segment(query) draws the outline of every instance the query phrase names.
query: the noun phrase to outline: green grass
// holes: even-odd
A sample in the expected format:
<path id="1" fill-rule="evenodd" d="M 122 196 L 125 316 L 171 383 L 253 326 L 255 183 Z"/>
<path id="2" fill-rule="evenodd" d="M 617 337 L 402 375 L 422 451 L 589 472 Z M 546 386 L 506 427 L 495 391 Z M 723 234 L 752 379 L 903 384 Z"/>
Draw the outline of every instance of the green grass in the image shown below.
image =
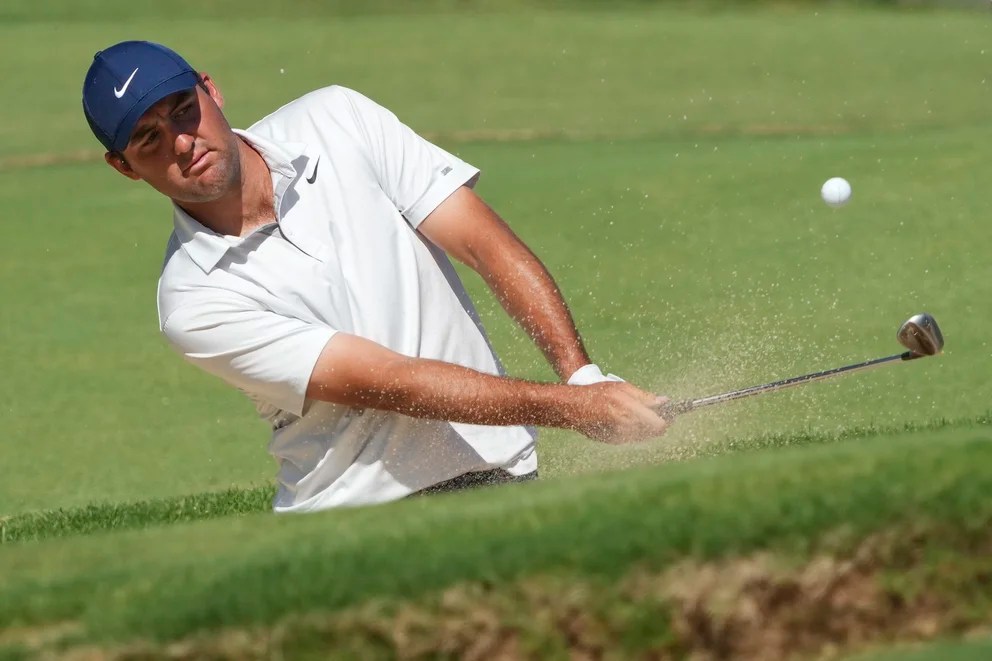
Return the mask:
<path id="1" fill-rule="evenodd" d="M 691 11 L 632 3 L 564 10 L 556 3 L 475 4 L 456 13 L 441 0 L 396 14 L 390 6 L 303 2 L 274 16 L 271 3 L 238 2 L 239 16 L 225 17 L 226 0 L 194 16 L 121 2 L 40 4 L 14 0 L 0 8 L 0 89 L 8 100 L 0 124 L 0 194 L 5 210 L 0 258 L 5 304 L 0 310 L 0 412 L 6 436 L 0 458 L 0 627 L 80 623 L 83 639 L 170 638 L 225 625 L 270 624 L 290 614 L 361 606 L 372 596 L 415 603 L 451 583 L 507 580 L 558 571 L 609 583 L 637 566 L 663 567 L 688 556 L 716 560 L 763 549 L 804 557 L 840 531 L 850 544 L 880 528 L 937 520 L 967 536 L 990 522 L 989 341 L 992 237 L 987 228 L 989 57 L 982 15 L 947 11 L 904 12 L 797 4 L 758 11 Z M 895 330 L 908 315 L 926 309 L 939 319 L 948 341 L 946 355 L 692 413 L 657 442 L 614 449 L 553 429 L 542 436 L 542 483 L 494 492 L 416 500 L 378 508 L 279 519 L 266 512 L 274 467 L 265 452 L 268 433 L 241 396 L 182 362 L 158 337 L 153 293 L 169 228 L 167 204 L 143 186 L 128 183 L 99 162 L 79 108 L 79 86 L 94 50 L 133 36 L 171 43 L 220 81 L 233 124 L 243 125 L 311 88 L 338 82 L 359 89 L 393 109 L 413 127 L 484 169 L 479 191 L 545 260 L 565 292 L 594 358 L 608 371 L 675 398 L 700 396 L 896 353 Z M 491 336 L 511 374 L 547 381 L 553 373 L 470 273 L 465 275 Z M 817 197 L 821 181 L 838 174 L 852 180 L 855 198 L 842 210 L 827 209 Z M 0 658 L 22 658 L 29 652 L 0 636 Z M 46 166 L 26 166 L 38 154 L 50 157 Z"/>
<path id="2" fill-rule="evenodd" d="M 794 135 L 807 132 L 830 135 L 850 130 L 892 132 L 983 123 L 986 94 L 983 22 L 968 13 L 906 13 L 798 8 L 769 13 L 733 11 L 699 14 L 643 7 L 607 12 L 546 11 L 415 15 L 296 17 L 288 10 L 276 18 L 256 14 L 257 1 L 232 18 L 172 15 L 169 21 L 121 10 L 122 19 L 13 21 L 0 23 L 4 55 L 0 89 L 11 96 L 30 86 L 43 71 L 45 86 L 33 85 L 34 102 L 8 106 L 0 133 L 0 156 L 97 148 L 82 118 L 79 101 L 82 78 L 94 52 L 118 40 L 143 36 L 176 45 L 194 65 L 210 71 L 225 92 L 233 122 L 248 123 L 303 92 L 333 82 L 355 86 L 399 112 L 412 126 L 427 132 L 528 130 L 552 134 L 665 136 L 756 131 Z M 36 48 L 58 36 L 59 48 Z M 217 38 L 219 26 L 234 38 Z"/>
<path id="3" fill-rule="evenodd" d="M 197 494 L 172 498 L 32 512 L 0 519 L 0 544 L 5 544 L 128 529 L 140 529 L 269 511 L 274 493 L 273 487 L 255 487 Z M 900 428 L 856 427 L 833 433 L 776 434 L 756 437 L 741 437 L 698 449 L 698 456 L 715 456 L 730 452 L 742 452 L 773 448 L 828 444 L 846 440 L 953 429 L 961 431 L 992 425 L 992 412 L 976 418 L 953 421 L 938 420 L 922 425 L 905 424 Z M 670 451 L 669 462 L 685 459 L 683 453 Z"/>
<path id="4" fill-rule="evenodd" d="M 969 640 L 943 641 L 934 643 L 899 646 L 892 649 L 859 654 L 845 658 L 845 661 L 984 661 L 992 657 L 992 638 L 981 636 Z"/>
<path id="5" fill-rule="evenodd" d="M 0 520 L 0 544 L 93 533 L 101 531 L 143 528 L 206 519 L 218 518 L 270 510 L 275 490 L 269 486 L 249 489 L 231 489 L 221 492 L 211 492 L 174 498 L 104 505 L 91 505 L 80 508 L 53 510 L 29 513 Z"/>
<path id="6" fill-rule="evenodd" d="M 621 575 L 633 564 L 658 568 L 683 558 L 719 559 L 767 548 L 801 558 L 821 548 L 825 533 L 832 533 L 828 550 L 841 551 L 874 530 L 933 521 L 967 535 L 989 529 L 992 507 L 986 495 L 992 486 L 992 475 L 984 467 L 992 458 L 989 428 L 907 433 L 827 445 L 715 458 L 593 477 L 551 481 L 492 492 L 407 501 L 387 506 L 300 517 L 274 517 L 262 514 L 133 532 L 101 534 L 7 546 L 1 560 L 6 579 L 0 590 L 0 626 L 20 626 L 68 620 L 82 622 L 88 635 L 113 638 L 145 636 L 167 639 L 224 625 L 272 622 L 289 613 L 352 606 L 374 596 L 410 599 L 459 581 L 506 581 L 537 572 L 562 571 L 609 578 Z"/>

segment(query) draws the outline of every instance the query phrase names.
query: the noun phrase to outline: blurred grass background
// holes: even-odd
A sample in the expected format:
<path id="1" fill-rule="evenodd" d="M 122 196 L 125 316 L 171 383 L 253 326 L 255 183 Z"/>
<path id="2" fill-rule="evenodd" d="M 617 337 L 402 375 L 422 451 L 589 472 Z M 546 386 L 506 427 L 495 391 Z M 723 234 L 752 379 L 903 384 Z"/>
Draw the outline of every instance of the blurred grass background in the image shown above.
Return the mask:
<path id="1" fill-rule="evenodd" d="M 232 123 L 243 126 L 306 90 L 335 82 L 357 88 L 393 109 L 411 126 L 484 169 L 480 191 L 546 261 L 567 295 L 595 360 L 629 380 L 674 396 L 704 395 L 897 352 L 894 330 L 911 314 L 926 308 L 944 325 L 949 353 L 940 358 L 687 416 L 663 441 L 624 450 L 599 446 L 567 433 L 547 432 L 542 448 L 547 478 L 692 455 L 708 444 L 733 437 L 972 417 L 988 410 L 989 237 L 987 230 L 987 29 L 980 14 L 798 5 L 763 11 L 688 12 L 657 6 L 601 10 L 406 13 L 385 15 L 268 16 L 259 4 L 242 4 L 238 16 L 159 19 L 160 10 L 106 5 L 126 18 L 83 20 L 67 2 L 52 15 L 0 23 L 0 87 L 11 100 L 30 88 L 33 102 L 7 102 L 0 125 L 0 196 L 6 203 L 0 274 L 6 284 L 0 355 L 9 377 L 0 383 L 8 441 L 0 452 L 0 513 L 160 497 L 269 482 L 273 468 L 264 452 L 267 432 L 240 395 L 182 363 L 158 338 L 153 293 L 169 228 L 168 204 L 145 186 L 124 181 L 98 160 L 28 167 L 24 157 L 98 151 L 78 107 L 80 82 L 93 52 L 120 39 L 143 37 L 170 44 L 219 80 Z M 497 308 L 474 275 L 466 275 L 495 343 L 514 375 L 552 379 L 537 353 Z M 819 183 L 838 174 L 853 181 L 854 201 L 842 210 L 827 209 L 818 198 Z"/>

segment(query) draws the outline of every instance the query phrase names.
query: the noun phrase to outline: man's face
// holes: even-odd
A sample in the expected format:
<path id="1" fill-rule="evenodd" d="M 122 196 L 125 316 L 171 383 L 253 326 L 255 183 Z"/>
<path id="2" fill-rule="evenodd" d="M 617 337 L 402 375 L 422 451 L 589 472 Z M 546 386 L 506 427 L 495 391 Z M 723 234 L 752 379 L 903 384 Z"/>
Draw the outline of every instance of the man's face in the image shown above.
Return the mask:
<path id="1" fill-rule="evenodd" d="M 133 180 L 143 180 L 163 194 L 178 202 L 200 203 L 213 201 L 240 184 L 241 169 L 237 138 L 221 111 L 223 96 L 206 74 L 203 85 L 165 97 L 144 113 L 134 128 L 129 142 L 122 154 L 106 154 L 107 163 Z"/>

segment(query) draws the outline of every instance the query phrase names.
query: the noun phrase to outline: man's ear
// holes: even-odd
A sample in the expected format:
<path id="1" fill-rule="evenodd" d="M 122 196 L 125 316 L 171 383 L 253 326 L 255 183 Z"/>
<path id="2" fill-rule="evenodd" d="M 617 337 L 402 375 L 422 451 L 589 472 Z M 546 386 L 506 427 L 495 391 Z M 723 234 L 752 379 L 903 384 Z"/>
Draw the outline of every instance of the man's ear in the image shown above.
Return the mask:
<path id="1" fill-rule="evenodd" d="M 224 98 L 219 88 L 207 72 L 201 72 L 200 75 L 203 87 L 214 101 L 218 108 L 223 108 L 224 102 Z"/>
<path id="2" fill-rule="evenodd" d="M 106 163 L 123 175 L 135 181 L 140 180 L 141 177 L 132 170 L 130 166 L 121 154 L 117 152 L 106 152 L 104 156 Z"/>

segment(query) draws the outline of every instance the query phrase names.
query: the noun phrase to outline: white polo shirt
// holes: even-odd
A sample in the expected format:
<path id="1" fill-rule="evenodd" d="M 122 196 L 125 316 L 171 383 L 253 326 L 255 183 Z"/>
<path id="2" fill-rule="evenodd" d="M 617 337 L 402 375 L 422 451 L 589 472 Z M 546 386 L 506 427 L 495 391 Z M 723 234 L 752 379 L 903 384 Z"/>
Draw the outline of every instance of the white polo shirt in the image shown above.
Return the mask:
<path id="1" fill-rule="evenodd" d="M 501 467 L 518 476 L 536 471 L 535 430 L 524 427 L 495 427 L 417 419 L 386 411 L 362 410 L 304 398 L 312 370 L 324 346 L 338 330 L 363 337 L 405 355 L 442 360 L 492 374 L 505 374 L 466 292 L 446 255 L 415 229 L 443 201 L 462 185 L 475 185 L 478 170 L 416 135 L 390 112 L 353 90 L 335 86 L 312 92 L 238 133 L 262 155 L 272 174 L 275 221 L 242 238 L 216 234 L 175 206 L 174 224 L 158 289 L 159 326 L 172 345 L 194 364 L 244 391 L 274 428 L 269 450 L 279 464 L 275 511 L 306 511 L 390 501 L 467 472 Z"/>

